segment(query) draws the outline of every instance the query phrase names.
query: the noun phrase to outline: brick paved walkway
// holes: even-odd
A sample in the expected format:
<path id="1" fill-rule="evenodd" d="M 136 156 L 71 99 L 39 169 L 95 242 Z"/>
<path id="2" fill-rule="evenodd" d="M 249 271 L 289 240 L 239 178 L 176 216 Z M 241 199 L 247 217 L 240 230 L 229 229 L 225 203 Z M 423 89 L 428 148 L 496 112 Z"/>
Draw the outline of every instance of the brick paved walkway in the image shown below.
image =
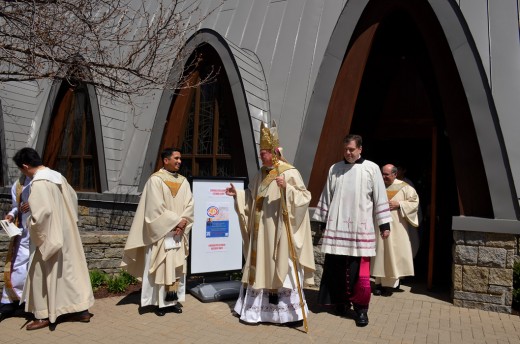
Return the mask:
<path id="1" fill-rule="evenodd" d="M 316 290 L 305 290 L 311 311 L 309 318 L 309 335 L 299 329 L 270 325 L 251 326 L 242 324 L 230 313 L 235 301 L 202 303 L 188 294 L 182 314 L 169 314 L 159 318 L 153 313 L 138 314 L 139 295 L 133 294 L 124 297 L 100 299 L 90 311 L 95 314 L 90 323 L 59 323 L 53 332 L 48 329 L 25 331 L 25 318 L 9 318 L 0 323 L 0 343 L 22 343 L 26 344 L 67 343 L 231 343 L 376 343 L 520 343 L 520 320 L 518 316 L 455 307 L 438 295 L 430 295 L 419 288 L 403 286 L 404 292 L 396 293 L 390 297 L 373 297 L 369 313 L 370 323 L 366 328 L 357 328 L 352 319 L 342 318 L 320 308 L 315 304 Z"/>

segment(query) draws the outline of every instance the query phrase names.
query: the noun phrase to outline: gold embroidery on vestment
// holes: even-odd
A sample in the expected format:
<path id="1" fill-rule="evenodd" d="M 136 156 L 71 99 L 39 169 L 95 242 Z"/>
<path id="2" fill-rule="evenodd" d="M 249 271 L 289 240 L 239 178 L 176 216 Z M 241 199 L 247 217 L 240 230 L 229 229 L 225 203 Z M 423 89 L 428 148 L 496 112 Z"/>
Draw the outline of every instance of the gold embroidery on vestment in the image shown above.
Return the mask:
<path id="1" fill-rule="evenodd" d="M 178 191 L 180 188 L 181 184 L 176 182 L 166 181 L 163 182 L 168 186 L 173 197 L 174 197 L 177 195 Z"/>
<path id="2" fill-rule="evenodd" d="M 186 178 L 179 174 L 175 176 L 173 176 L 163 170 L 159 170 L 159 171 L 153 174 L 154 175 L 160 178 L 166 185 L 170 190 L 172 197 L 176 197 L 177 194 L 182 184 Z"/>
<path id="3" fill-rule="evenodd" d="M 282 173 L 290 169 L 295 168 L 291 165 L 286 163 L 280 163 L 274 168 L 268 171 L 266 168 L 262 168 L 263 179 L 258 188 L 254 206 L 255 214 L 254 228 L 251 239 L 251 250 L 249 274 L 249 285 L 254 285 L 256 274 L 257 252 L 257 244 L 259 228 L 264 201 L 267 196 L 267 192 L 271 183 Z"/>
<path id="4" fill-rule="evenodd" d="M 403 188 L 408 185 L 407 183 L 403 182 L 404 183 L 397 184 L 393 184 L 389 186 L 386 190 L 387 194 L 387 197 L 389 201 Z"/>

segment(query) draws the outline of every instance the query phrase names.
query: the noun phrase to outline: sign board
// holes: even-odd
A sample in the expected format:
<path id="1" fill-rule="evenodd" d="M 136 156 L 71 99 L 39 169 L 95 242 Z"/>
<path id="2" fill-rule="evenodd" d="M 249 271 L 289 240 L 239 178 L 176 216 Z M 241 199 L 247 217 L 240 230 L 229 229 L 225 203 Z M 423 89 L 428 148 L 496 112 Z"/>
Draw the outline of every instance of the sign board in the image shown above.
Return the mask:
<path id="1" fill-rule="evenodd" d="M 225 194 L 225 190 L 232 182 L 237 190 L 244 190 L 244 179 L 236 178 L 223 179 L 219 178 L 204 178 L 194 177 L 192 187 L 194 202 L 194 221 L 191 233 L 190 262 L 191 274 L 238 270 L 242 269 L 242 240 L 238 217 L 234 208 L 234 198 Z"/>

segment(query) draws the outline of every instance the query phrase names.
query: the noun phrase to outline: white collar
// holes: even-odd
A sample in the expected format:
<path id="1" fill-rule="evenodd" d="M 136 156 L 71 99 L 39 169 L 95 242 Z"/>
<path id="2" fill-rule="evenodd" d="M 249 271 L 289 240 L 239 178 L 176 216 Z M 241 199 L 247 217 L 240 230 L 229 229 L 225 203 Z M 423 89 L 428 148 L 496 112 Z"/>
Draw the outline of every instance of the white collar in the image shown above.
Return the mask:
<path id="1" fill-rule="evenodd" d="M 58 172 L 51 169 L 47 167 L 45 167 L 45 168 L 37 170 L 33 177 L 31 183 L 38 180 L 47 180 L 53 183 L 58 184 L 62 184 L 63 180 L 63 176 Z"/>

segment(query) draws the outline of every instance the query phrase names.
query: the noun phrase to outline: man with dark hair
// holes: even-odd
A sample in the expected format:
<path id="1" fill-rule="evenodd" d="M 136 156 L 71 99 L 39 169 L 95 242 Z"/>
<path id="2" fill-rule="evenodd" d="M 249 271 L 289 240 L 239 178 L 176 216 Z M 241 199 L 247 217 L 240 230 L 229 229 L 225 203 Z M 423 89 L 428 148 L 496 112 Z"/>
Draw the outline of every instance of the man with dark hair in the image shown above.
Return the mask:
<path id="1" fill-rule="evenodd" d="M 34 330 L 46 327 L 55 322 L 60 315 L 65 315 L 64 320 L 72 321 L 89 322 L 92 315 L 87 310 L 94 304 L 94 300 L 86 261 L 77 225 L 78 217 L 78 207 L 76 193 L 61 174 L 42 165 L 41 158 L 33 148 L 23 148 L 15 154 L 13 159 L 23 174 L 32 179 L 30 195 L 28 201 L 31 214 L 27 220 L 31 239 L 31 255 L 27 279 L 22 297 L 26 302 L 25 310 L 33 313 L 36 319 L 27 325 L 26 330 Z"/>
<path id="2" fill-rule="evenodd" d="M 178 173 L 182 162 L 180 150 L 175 148 L 165 148 L 161 154 L 163 165 L 161 169 L 150 177 L 145 186 L 132 224 L 124 251 L 122 267 L 134 276 L 142 280 L 141 306 L 157 306 L 155 313 L 159 316 L 164 316 L 166 312 L 183 313 L 179 301 L 184 301 L 185 293 L 186 260 L 188 253 L 188 235 L 193 223 L 193 200 L 189 184 L 185 177 Z"/>
<path id="3" fill-rule="evenodd" d="M 345 314 L 353 304 L 356 315 L 355 320 L 357 326 L 366 326 L 368 322 L 368 309 L 371 295 L 370 280 L 370 258 L 376 254 L 376 224 L 379 228 L 379 235 L 384 239 L 389 236 L 391 217 L 383 179 L 379 168 L 376 164 L 361 157 L 362 145 L 362 138 L 358 135 L 347 135 L 344 140 L 344 160 L 335 164 L 330 168 L 324 189 L 320 198 L 313 218 L 317 221 L 325 223 L 325 227 L 321 249 L 325 254 L 324 270 L 319 291 L 319 303 L 326 305 L 335 305 L 340 314 Z"/>

